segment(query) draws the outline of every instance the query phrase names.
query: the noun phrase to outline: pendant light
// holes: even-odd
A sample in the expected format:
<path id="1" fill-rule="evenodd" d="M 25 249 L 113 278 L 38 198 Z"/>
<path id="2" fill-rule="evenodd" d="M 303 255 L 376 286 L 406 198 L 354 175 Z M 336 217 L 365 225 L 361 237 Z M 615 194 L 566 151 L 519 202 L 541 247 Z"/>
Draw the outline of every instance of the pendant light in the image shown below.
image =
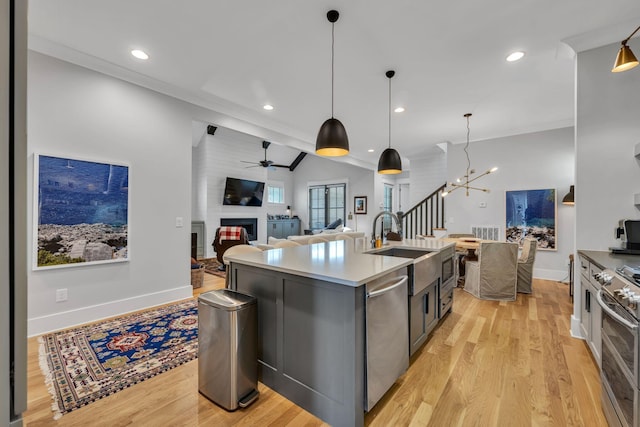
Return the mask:
<path id="1" fill-rule="evenodd" d="M 389 80 L 389 124 L 388 128 L 389 132 L 389 146 L 384 150 L 379 159 L 378 166 L 378 173 L 383 174 L 398 174 L 402 172 L 402 167 L 400 155 L 395 149 L 391 148 L 391 78 L 395 75 L 395 71 L 390 70 L 386 72 L 386 76 Z"/>
<path id="2" fill-rule="evenodd" d="M 318 133 L 316 143 L 316 154 L 323 156 L 330 156 L 332 157 L 345 155 L 349 153 L 349 144 L 346 131 L 342 123 L 333 116 L 334 111 L 334 25 L 340 16 L 337 10 L 330 10 L 327 14 L 327 19 L 332 23 L 331 72 L 331 118 L 327 119 L 322 125 Z"/>
<path id="3" fill-rule="evenodd" d="M 466 188 L 466 196 L 469 196 L 469 190 L 476 190 L 488 193 L 491 191 L 486 188 L 473 187 L 469 185 L 474 181 L 484 176 L 492 173 L 498 170 L 498 168 L 494 167 L 471 179 L 471 175 L 475 173 L 475 170 L 470 168 L 470 160 L 468 151 L 470 139 L 470 127 L 469 120 L 472 115 L 470 112 L 463 115 L 466 119 L 467 125 L 467 132 L 466 143 L 464 150 L 466 156 L 467 162 L 466 174 L 462 178 L 458 178 L 455 182 L 449 183 L 449 187 L 444 190 L 441 194 L 444 197 L 459 188 Z"/>
<path id="4" fill-rule="evenodd" d="M 639 63 L 635 56 L 631 50 L 627 45 L 628 40 L 640 29 L 638 26 L 631 35 L 621 42 L 621 46 L 620 50 L 617 55 L 612 72 L 621 72 L 626 71 L 637 66 Z"/>

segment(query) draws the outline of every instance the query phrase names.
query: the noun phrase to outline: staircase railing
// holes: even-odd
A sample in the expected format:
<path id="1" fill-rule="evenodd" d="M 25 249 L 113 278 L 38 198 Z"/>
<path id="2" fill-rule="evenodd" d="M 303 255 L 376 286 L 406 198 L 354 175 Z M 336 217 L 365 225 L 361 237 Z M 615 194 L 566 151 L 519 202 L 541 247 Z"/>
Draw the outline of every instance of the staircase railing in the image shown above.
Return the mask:
<path id="1" fill-rule="evenodd" d="M 409 210 L 403 213 L 402 221 L 403 227 L 403 233 L 405 238 L 414 238 L 418 235 L 433 235 L 433 230 L 439 228 L 444 228 L 445 218 L 445 198 L 441 196 L 441 192 L 445 189 L 447 183 L 445 183 L 424 199 Z"/>

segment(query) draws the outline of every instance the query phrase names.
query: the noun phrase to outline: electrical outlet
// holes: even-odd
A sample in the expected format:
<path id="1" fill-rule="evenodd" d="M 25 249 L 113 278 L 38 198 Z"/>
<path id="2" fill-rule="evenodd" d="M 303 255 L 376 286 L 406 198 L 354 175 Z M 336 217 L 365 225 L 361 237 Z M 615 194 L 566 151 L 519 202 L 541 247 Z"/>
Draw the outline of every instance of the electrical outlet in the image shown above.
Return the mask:
<path id="1" fill-rule="evenodd" d="M 487 203 L 485 202 L 480 202 L 479 205 L 480 208 L 485 208 L 487 207 Z"/>
<path id="2" fill-rule="evenodd" d="M 67 300 L 68 298 L 68 292 L 67 288 L 63 288 L 61 289 L 57 289 L 56 292 L 56 302 L 62 302 Z"/>
<path id="3" fill-rule="evenodd" d="M 176 217 L 176 219 L 175 224 L 177 228 L 183 227 L 183 217 Z"/>

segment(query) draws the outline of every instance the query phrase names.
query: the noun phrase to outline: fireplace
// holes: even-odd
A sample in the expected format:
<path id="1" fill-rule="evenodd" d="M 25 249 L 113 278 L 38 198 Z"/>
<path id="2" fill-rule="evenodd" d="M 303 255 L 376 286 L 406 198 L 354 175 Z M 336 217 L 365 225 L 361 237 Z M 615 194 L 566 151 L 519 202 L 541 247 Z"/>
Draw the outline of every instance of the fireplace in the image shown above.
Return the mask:
<path id="1" fill-rule="evenodd" d="M 247 232 L 250 241 L 258 240 L 257 218 L 220 218 L 220 226 L 240 226 L 244 228 Z"/>

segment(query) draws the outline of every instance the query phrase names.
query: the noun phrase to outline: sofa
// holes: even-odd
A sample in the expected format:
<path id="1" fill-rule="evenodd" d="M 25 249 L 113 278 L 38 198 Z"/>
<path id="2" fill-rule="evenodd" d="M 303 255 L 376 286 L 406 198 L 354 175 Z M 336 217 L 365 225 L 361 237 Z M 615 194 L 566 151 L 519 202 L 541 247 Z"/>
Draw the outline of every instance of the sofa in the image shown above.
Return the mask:
<path id="1" fill-rule="evenodd" d="M 351 237 L 353 239 L 366 237 L 364 232 L 353 231 L 347 228 L 339 228 L 334 230 L 324 230 L 320 233 L 309 235 L 296 235 L 288 236 L 287 239 L 280 239 L 269 237 L 268 241 L 268 245 L 272 245 L 281 240 L 288 240 L 293 241 L 302 245 L 306 245 L 312 237 L 322 237 L 330 241 L 335 240 L 336 237 L 340 235 L 347 236 Z"/>

